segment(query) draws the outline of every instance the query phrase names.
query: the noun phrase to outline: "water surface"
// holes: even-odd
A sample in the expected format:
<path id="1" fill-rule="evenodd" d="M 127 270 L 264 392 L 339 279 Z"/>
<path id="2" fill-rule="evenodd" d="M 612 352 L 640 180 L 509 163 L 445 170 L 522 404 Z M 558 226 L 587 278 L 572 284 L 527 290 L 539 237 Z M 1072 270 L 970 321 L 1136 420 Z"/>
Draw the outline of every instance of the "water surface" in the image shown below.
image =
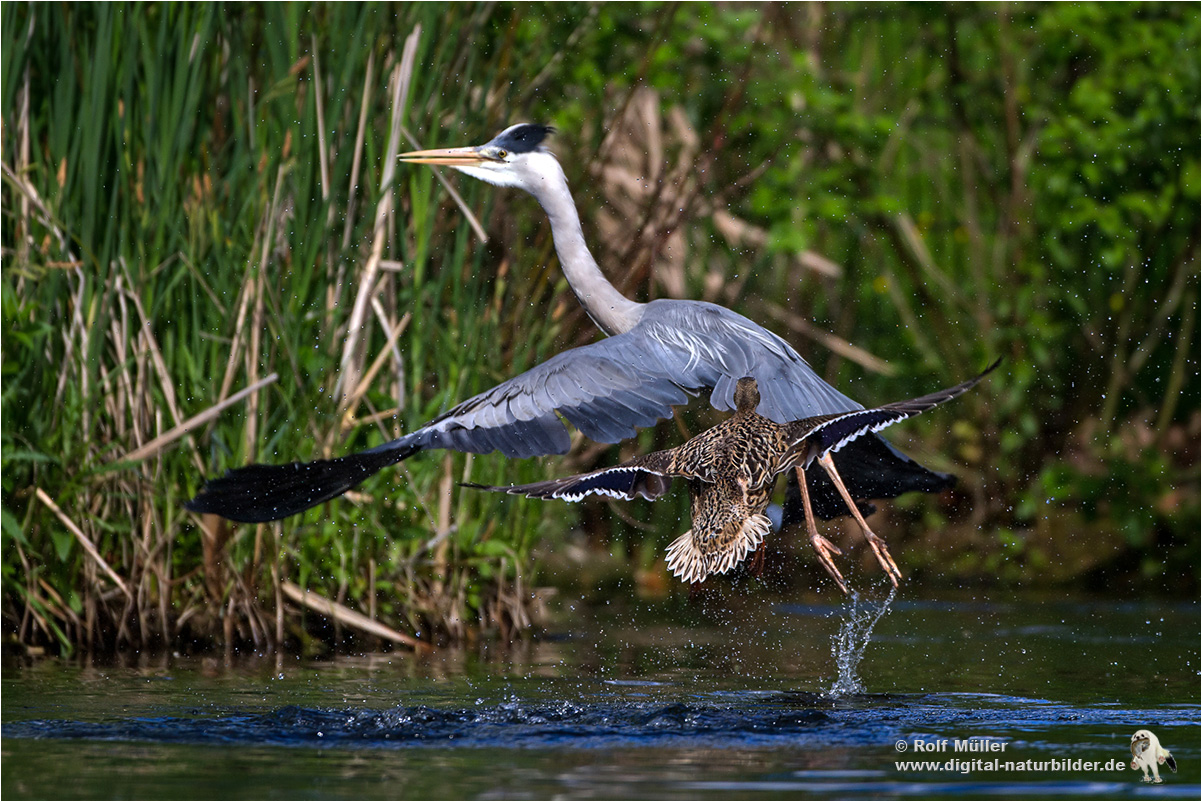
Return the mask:
<path id="1" fill-rule="evenodd" d="M 1194 604 L 1128 603 L 990 593 L 919 602 L 901 595 L 876 624 L 853 679 L 848 650 L 831 649 L 851 614 L 851 604 L 775 601 L 733 593 L 690 605 L 672 602 L 587 607 L 564 600 L 560 619 L 543 638 L 508 648 L 493 644 L 417 657 L 393 653 L 314 662 L 288 658 L 197 659 L 157 656 L 106 666 L 45 660 L 28 666 L 6 661 L 3 679 L 3 797 L 244 798 L 543 798 L 1052 797 L 1199 798 L 1199 610 Z M 1146 786 L 1129 766 L 1128 738 L 1138 728 L 1151 728 L 1176 756 L 1180 771 Z M 955 752 L 955 740 L 993 743 L 995 751 Z M 899 766 L 913 760 L 936 761 L 926 768 Z"/>

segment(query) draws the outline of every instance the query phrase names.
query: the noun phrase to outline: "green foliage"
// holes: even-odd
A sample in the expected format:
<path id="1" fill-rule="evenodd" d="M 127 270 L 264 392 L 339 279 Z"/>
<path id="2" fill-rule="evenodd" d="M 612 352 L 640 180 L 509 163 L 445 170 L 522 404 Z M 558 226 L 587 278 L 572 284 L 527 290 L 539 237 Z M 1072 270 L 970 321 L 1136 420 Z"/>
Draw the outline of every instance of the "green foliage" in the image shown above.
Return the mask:
<path id="1" fill-rule="evenodd" d="M 475 311 L 495 300 L 485 250 L 444 210 L 431 213 L 432 173 L 408 174 L 386 255 L 405 267 L 382 278 L 376 292 L 393 327 L 411 315 L 389 368 L 364 396 L 357 418 L 396 408 L 377 423 L 342 429 L 334 388 L 347 319 L 371 241 L 389 110 L 387 67 L 400 55 L 395 48 L 418 24 L 424 28 L 417 57 L 445 65 L 414 72 L 406 127 L 427 133 L 448 112 L 475 120 L 482 97 L 462 92 L 456 105 L 424 106 L 417 99 L 441 96 L 448 66 L 470 55 L 450 32 L 480 13 L 414 6 L 398 17 L 373 8 L 247 8 L 228 14 L 214 6 L 73 7 L 5 7 L 5 119 L 28 99 L 30 110 L 6 130 L 6 149 L 26 134 L 33 145 L 5 183 L 4 284 L 5 615 L 22 638 L 53 632 L 75 640 L 142 642 L 148 634 L 129 631 L 129 612 L 103 602 L 109 586 L 60 520 L 30 494 L 40 486 L 143 598 L 138 613 L 154 618 L 161 592 L 180 613 L 206 592 L 216 618 L 234 609 L 253 619 L 277 561 L 264 544 L 280 542 L 280 572 L 331 598 L 365 600 L 367 585 L 412 587 L 381 611 L 401 625 L 485 616 L 479 606 L 433 610 L 414 604 L 413 587 L 459 580 L 479 600 L 529 567 L 528 505 L 505 505 L 490 497 L 464 493 L 451 521 L 437 521 L 441 478 L 469 479 L 465 461 L 414 460 L 411 479 L 372 494 L 391 497 L 386 504 L 337 504 L 289 522 L 284 536 L 239 531 L 228 545 L 230 567 L 206 590 L 200 574 L 203 534 L 178 505 L 198 489 L 202 476 L 254 460 L 308 459 L 381 442 L 522 367 L 537 354 L 505 354 L 512 332 L 532 328 L 538 310 L 519 306 L 476 320 Z M 275 370 L 282 379 L 168 450 L 114 472 L 108 466 L 162 432 Z M 68 598 L 78 588 L 99 615 L 84 623 L 41 599 Z M 366 90 L 371 123 L 362 132 L 358 187 L 351 188 L 359 107 Z M 424 554 L 434 526 L 453 526 L 453 555 Z M 385 333 L 370 320 L 365 352 L 373 357 L 386 345 Z M 363 87 L 369 57 L 376 63 L 373 83 Z M 500 464 L 487 456 L 474 462 L 481 468 Z M 503 555 L 487 537 L 507 540 Z M 178 591 L 162 584 L 178 576 Z"/>

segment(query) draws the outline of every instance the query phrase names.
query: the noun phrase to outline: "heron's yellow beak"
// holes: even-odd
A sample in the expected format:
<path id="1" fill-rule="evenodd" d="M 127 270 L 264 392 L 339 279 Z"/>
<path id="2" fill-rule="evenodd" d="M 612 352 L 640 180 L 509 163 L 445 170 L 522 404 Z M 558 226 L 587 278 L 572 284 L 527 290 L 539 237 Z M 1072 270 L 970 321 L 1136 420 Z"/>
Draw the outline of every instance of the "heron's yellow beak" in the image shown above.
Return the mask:
<path id="1" fill-rule="evenodd" d="M 468 166 L 493 161 L 473 147 L 460 147 L 417 151 L 400 154 L 398 158 L 405 163 L 457 166 L 461 165 Z"/>

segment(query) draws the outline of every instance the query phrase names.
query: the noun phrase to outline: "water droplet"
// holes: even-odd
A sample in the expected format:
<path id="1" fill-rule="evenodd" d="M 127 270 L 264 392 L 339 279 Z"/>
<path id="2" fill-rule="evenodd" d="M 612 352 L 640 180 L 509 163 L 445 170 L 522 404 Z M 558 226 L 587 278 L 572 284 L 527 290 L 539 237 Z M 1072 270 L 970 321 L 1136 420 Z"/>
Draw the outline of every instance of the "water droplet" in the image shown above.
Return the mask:
<path id="1" fill-rule="evenodd" d="M 865 688 L 857 673 L 858 665 L 862 659 L 874 627 L 889 609 L 896 593 L 896 588 L 891 588 L 888 597 L 878 606 L 861 609 L 859 593 L 852 593 L 850 606 L 838 633 L 832 637 L 832 651 L 838 670 L 838 678 L 825 695 L 831 699 L 847 695 L 865 693 Z"/>

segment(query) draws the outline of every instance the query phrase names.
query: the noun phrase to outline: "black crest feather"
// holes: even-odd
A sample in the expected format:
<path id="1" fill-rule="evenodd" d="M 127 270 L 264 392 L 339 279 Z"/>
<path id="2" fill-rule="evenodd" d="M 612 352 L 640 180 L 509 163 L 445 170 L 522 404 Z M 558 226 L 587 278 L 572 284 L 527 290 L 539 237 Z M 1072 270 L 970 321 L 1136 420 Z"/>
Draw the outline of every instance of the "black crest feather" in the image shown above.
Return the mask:
<path id="1" fill-rule="evenodd" d="M 522 123 L 507 128 L 495 137 L 489 144 L 505 149 L 512 153 L 526 153 L 536 151 L 546 137 L 554 132 L 554 128 L 548 125 L 538 124 Z"/>

